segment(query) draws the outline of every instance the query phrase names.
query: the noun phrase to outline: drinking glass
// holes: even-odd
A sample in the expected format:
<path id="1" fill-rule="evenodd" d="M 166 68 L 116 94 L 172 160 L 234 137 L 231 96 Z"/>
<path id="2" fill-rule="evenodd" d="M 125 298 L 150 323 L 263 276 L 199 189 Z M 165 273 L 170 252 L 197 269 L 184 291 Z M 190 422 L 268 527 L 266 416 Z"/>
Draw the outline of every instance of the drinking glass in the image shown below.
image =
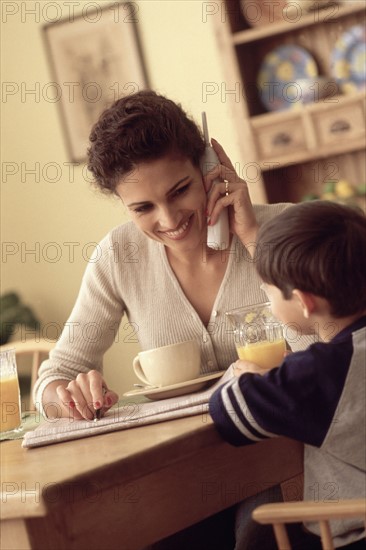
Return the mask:
<path id="1" fill-rule="evenodd" d="M 19 383 L 17 369 L 15 353 L 15 349 L 10 349 L 5 351 L 0 351 L 0 432 L 4 435 L 15 432 L 21 427 L 21 407 Z"/>
<path id="2" fill-rule="evenodd" d="M 283 333 L 283 324 L 273 316 L 270 307 L 270 302 L 264 302 L 259 304 L 235 309 L 227 312 L 226 314 L 233 329 L 236 348 L 239 358 L 245 360 L 255 363 L 264 370 L 268 370 L 281 364 L 284 358 L 286 348 L 286 344 Z"/>

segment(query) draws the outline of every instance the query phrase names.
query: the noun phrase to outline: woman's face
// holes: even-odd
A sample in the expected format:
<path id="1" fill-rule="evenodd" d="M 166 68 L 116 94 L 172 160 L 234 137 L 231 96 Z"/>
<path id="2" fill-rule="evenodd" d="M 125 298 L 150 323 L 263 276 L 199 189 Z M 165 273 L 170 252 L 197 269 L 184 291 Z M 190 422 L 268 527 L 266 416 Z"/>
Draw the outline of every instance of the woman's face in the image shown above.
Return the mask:
<path id="1" fill-rule="evenodd" d="M 116 188 L 117 193 L 129 211 L 132 219 L 138 228 L 147 236 L 173 249 L 182 251 L 194 249 L 206 240 L 207 226 L 205 213 L 207 200 L 200 170 L 192 164 L 190 160 L 171 155 L 159 159 L 139 164 L 135 170 L 121 179 Z"/>

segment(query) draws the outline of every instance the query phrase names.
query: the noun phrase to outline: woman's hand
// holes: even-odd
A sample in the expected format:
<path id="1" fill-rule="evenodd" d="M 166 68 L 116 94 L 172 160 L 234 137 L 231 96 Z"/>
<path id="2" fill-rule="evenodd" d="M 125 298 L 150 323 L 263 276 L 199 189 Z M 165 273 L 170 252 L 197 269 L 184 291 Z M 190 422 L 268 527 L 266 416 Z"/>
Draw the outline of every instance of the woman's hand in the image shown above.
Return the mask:
<path id="1" fill-rule="evenodd" d="M 101 416 L 118 401 L 118 395 L 108 388 L 103 378 L 97 370 L 92 370 L 87 373 L 82 373 L 78 374 L 75 380 L 54 382 L 46 388 L 43 399 L 43 406 L 47 414 L 47 403 L 52 402 L 51 395 L 52 389 L 57 394 L 57 403 L 61 408 L 61 416 L 71 418 L 93 420 L 98 409 L 100 412 Z M 54 410 L 51 414 L 54 415 Z M 58 409 L 58 416 L 60 411 Z"/>
<path id="2" fill-rule="evenodd" d="M 255 242 L 258 227 L 246 182 L 238 177 L 230 160 L 222 147 L 217 141 L 212 139 L 212 145 L 219 159 L 220 163 L 204 177 L 206 191 L 209 191 L 212 186 L 207 205 L 207 211 L 209 218 L 209 223 L 214 225 L 220 214 L 225 208 L 229 208 L 229 220 L 231 232 L 236 234 L 244 245 L 247 245 Z M 212 187 L 215 180 L 219 181 Z"/>
<path id="3" fill-rule="evenodd" d="M 233 369 L 234 375 L 238 377 L 245 373 L 251 373 L 260 374 L 262 375 L 272 369 L 265 369 L 254 363 L 249 361 L 242 360 L 238 360 L 233 364 Z"/>

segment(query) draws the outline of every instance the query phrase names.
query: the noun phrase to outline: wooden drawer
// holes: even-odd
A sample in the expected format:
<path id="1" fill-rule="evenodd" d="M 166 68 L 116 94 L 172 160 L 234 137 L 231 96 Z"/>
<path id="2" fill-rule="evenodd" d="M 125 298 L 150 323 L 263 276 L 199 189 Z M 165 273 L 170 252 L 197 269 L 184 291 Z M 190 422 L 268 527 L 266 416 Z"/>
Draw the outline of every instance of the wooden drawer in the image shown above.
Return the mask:
<path id="1" fill-rule="evenodd" d="M 306 139 L 301 116 L 298 116 L 280 121 L 257 124 L 253 125 L 253 131 L 256 138 L 258 157 L 259 160 L 272 159 L 290 154 L 307 149 Z"/>
<path id="2" fill-rule="evenodd" d="M 333 107 L 328 110 L 313 113 L 313 120 L 318 143 L 320 146 L 347 141 L 359 139 L 365 136 L 365 118 L 363 106 L 361 102 L 355 102 L 335 108 Z"/>

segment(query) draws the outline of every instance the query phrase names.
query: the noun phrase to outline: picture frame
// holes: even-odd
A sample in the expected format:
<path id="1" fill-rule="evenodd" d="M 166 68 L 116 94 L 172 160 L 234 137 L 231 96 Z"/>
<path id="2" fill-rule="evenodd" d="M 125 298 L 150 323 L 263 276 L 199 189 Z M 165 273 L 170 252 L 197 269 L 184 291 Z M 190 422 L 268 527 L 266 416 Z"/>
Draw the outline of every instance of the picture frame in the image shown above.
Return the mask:
<path id="1" fill-rule="evenodd" d="M 138 33 L 138 4 L 127 1 L 118 1 L 111 4 L 102 3 L 102 7 L 98 7 L 98 3 L 93 2 L 92 7 L 78 15 L 44 25 L 43 30 L 46 51 L 54 81 L 50 84 L 48 94 L 52 91 L 53 102 L 59 104 L 62 125 L 69 157 L 72 162 L 79 163 L 86 159 L 90 131 L 102 111 L 120 97 L 131 94 L 149 87 L 147 74 Z"/>

